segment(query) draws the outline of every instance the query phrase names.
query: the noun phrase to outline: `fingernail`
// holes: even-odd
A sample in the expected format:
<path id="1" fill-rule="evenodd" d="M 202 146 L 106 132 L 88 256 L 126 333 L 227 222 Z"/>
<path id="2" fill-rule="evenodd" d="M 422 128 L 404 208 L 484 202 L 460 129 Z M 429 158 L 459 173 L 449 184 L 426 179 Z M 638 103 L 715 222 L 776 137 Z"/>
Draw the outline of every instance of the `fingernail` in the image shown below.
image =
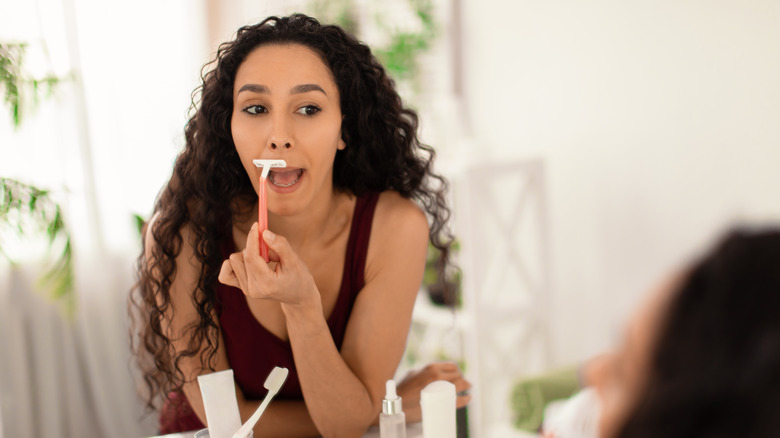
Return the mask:
<path id="1" fill-rule="evenodd" d="M 266 229 L 263 233 L 264 239 L 268 241 L 272 241 L 275 239 L 276 235 L 272 232 L 271 231 Z"/>

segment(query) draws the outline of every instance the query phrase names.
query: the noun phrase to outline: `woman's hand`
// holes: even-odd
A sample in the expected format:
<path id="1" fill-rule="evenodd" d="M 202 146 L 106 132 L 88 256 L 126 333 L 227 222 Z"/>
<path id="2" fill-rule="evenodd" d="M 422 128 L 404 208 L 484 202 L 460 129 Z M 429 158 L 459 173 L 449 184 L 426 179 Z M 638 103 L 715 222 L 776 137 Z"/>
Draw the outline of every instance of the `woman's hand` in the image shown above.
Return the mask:
<path id="1" fill-rule="evenodd" d="M 271 261 L 266 263 L 260 255 L 259 250 L 259 243 L 256 237 L 258 232 L 258 224 L 254 223 L 248 234 L 246 246 L 243 252 L 233 253 L 228 259 L 223 262 L 218 278 L 221 283 L 239 288 L 250 298 L 272 300 L 294 306 L 312 302 L 316 298 L 316 302 L 320 303 L 320 297 L 312 276 L 307 267 L 290 246 L 286 239 L 267 230 L 263 231 L 263 238 L 271 251 Z"/>
<path id="2" fill-rule="evenodd" d="M 456 405 L 459 408 L 467 405 L 471 398 L 465 391 L 471 388 L 471 383 L 466 380 L 458 366 L 452 362 L 434 362 L 427 365 L 421 370 L 410 371 L 397 386 L 397 393 L 402 399 L 404 411 L 407 423 L 421 422 L 422 418 L 420 403 L 420 393 L 428 384 L 438 380 L 443 380 L 451 382 L 455 385 L 457 394 Z"/>

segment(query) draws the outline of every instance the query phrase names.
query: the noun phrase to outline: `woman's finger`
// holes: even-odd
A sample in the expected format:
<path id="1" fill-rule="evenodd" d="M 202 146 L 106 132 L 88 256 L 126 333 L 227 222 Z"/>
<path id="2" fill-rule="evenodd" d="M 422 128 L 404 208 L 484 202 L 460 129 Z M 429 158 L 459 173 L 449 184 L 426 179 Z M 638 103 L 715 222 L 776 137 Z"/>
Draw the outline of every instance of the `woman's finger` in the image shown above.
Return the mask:
<path id="1" fill-rule="evenodd" d="M 259 256 L 260 251 L 259 246 L 258 224 L 256 221 L 251 227 L 247 237 L 246 245 L 244 250 L 244 254 L 245 258 L 250 258 L 250 255 L 255 255 Z"/>
<path id="2" fill-rule="evenodd" d="M 217 279 L 223 284 L 235 287 L 239 287 L 238 280 L 232 268 L 232 265 L 229 259 L 224 261 L 223 262 Z"/>
<path id="3" fill-rule="evenodd" d="M 452 380 L 452 383 L 455 384 L 457 393 L 461 393 L 467 391 L 472 387 L 471 383 L 463 378 L 459 378 Z"/>
<path id="4" fill-rule="evenodd" d="M 272 249 L 280 263 L 284 264 L 285 260 L 289 260 L 293 253 L 293 251 L 285 237 L 274 233 L 269 230 L 265 230 L 263 233 L 263 238 L 271 251 Z"/>
<path id="5" fill-rule="evenodd" d="M 463 407 L 468 405 L 468 404 L 471 400 L 471 395 L 467 394 L 463 395 L 461 395 L 457 396 L 456 401 L 456 407 L 459 408 Z"/>
<path id="6" fill-rule="evenodd" d="M 256 221 L 250 229 L 247 238 L 246 246 L 243 252 L 245 264 L 251 267 L 252 274 L 263 273 L 264 276 L 272 270 L 267 267 L 267 263 L 260 255 L 260 247 L 258 235 L 258 225 Z"/>
<path id="7" fill-rule="evenodd" d="M 242 253 L 232 253 L 229 259 L 232 269 L 234 272 L 240 289 L 245 293 L 248 291 L 247 286 L 247 276 L 244 258 Z"/>
<path id="8" fill-rule="evenodd" d="M 436 380 L 444 380 L 453 381 L 462 377 L 462 373 L 456 363 L 450 362 L 434 362 L 425 366 L 422 371 L 424 373 L 431 379 Z"/>

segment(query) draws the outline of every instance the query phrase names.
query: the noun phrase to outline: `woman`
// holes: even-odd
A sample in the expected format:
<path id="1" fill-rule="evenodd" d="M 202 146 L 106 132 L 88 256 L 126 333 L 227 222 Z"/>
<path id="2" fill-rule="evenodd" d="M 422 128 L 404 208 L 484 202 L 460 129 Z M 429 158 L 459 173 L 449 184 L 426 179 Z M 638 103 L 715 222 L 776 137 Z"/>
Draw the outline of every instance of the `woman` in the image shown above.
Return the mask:
<path id="1" fill-rule="evenodd" d="M 589 381 L 594 385 L 600 400 L 600 434 L 601 438 L 682 437 L 777 437 L 780 431 L 780 230 L 734 231 L 703 259 L 662 286 L 640 310 L 630 324 L 621 348 L 614 354 L 601 357 L 589 366 Z"/>
<path id="2" fill-rule="evenodd" d="M 418 143 L 416 114 L 403 106 L 391 80 L 367 47 L 335 26 L 323 26 L 312 18 L 297 14 L 240 28 L 234 41 L 221 45 L 212 70 L 203 75 L 200 99 L 185 129 L 186 147 L 175 163 L 173 176 L 158 198 L 139 264 L 140 341 L 137 350 L 151 398 L 162 396 L 161 433 L 204 427 L 205 414 L 196 376 L 232 367 L 236 380 L 241 418 L 246 421 L 265 394 L 264 379 L 274 366 L 285 366 L 292 371 L 280 393 L 255 428 L 255 436 L 359 436 L 377 420 L 386 380 L 392 377 L 404 351 L 414 300 L 420 286 L 428 239 L 447 256 L 450 241 L 444 227 L 449 216 L 444 193 L 446 182 L 432 171 L 433 150 Z M 453 364 L 437 364 L 400 382 L 398 392 L 405 399 L 409 421 L 419 420 L 419 391 L 429 380 L 450 379 L 461 392 L 470 386 Z M 257 215 L 260 169 L 253 164 L 254 159 L 284 159 L 288 167 L 273 169 L 267 179 L 268 229 L 260 235 L 272 254 L 268 264 L 259 255 Z M 465 405 L 469 396 L 461 396 L 458 405 Z"/>

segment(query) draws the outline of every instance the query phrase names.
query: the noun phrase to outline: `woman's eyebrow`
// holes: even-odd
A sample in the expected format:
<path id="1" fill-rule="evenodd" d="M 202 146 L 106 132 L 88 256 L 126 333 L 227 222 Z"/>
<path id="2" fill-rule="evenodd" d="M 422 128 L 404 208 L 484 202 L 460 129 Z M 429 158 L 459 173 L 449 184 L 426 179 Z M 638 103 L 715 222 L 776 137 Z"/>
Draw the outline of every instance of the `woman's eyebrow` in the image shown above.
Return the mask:
<path id="1" fill-rule="evenodd" d="M 321 92 L 327 96 L 327 94 L 322 87 L 316 84 L 302 84 L 294 86 L 290 90 L 290 94 L 300 94 L 309 92 L 313 91 L 317 91 Z M 270 90 L 264 85 L 250 83 L 244 85 L 238 90 L 237 94 L 247 91 L 262 94 L 271 94 Z"/>
<path id="2" fill-rule="evenodd" d="M 302 84 L 291 87 L 290 94 L 299 94 L 308 92 L 313 91 L 317 91 L 321 92 L 327 96 L 327 94 L 322 87 L 316 84 Z"/>
<path id="3" fill-rule="evenodd" d="M 245 91 L 248 91 L 263 94 L 270 94 L 270 90 L 264 85 L 254 84 L 251 83 L 243 85 L 238 91 L 237 94 L 239 94 Z"/>

